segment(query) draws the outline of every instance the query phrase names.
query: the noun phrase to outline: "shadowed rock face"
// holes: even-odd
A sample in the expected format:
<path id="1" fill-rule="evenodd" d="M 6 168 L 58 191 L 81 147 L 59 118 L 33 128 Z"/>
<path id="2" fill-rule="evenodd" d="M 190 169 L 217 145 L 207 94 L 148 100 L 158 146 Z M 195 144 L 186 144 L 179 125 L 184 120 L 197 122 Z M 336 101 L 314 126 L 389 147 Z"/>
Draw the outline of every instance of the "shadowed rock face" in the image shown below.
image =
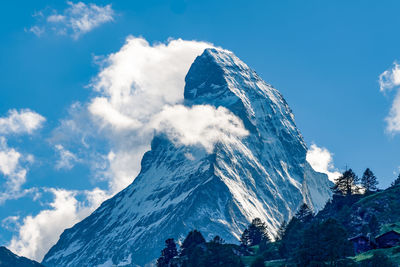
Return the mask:
<path id="1" fill-rule="evenodd" d="M 37 262 L 24 257 L 17 256 L 5 247 L 1 246 L 3 247 L 0 247 L 0 267 L 44 267 L 44 266 Z"/>
<path id="2" fill-rule="evenodd" d="M 126 266 L 142 266 L 158 257 L 166 239 L 170 237 L 180 240 L 192 229 L 199 229 L 208 240 L 217 234 L 228 242 L 237 242 L 243 229 L 253 218 L 258 217 L 265 221 L 271 234 L 275 233 L 281 221 L 290 217 L 304 201 L 316 210 L 322 208 L 330 194 L 330 183 L 326 175 L 314 171 L 306 161 L 306 146 L 295 124 L 293 114 L 280 93 L 262 80 L 258 75 L 229 51 L 213 49 L 207 49 L 193 63 L 186 77 L 184 105 L 190 107 L 196 105 L 210 105 L 216 107 L 224 107 L 241 119 L 249 135 L 242 139 L 233 137 L 227 142 L 219 141 L 211 153 L 199 147 L 175 145 L 162 133 L 154 137 L 150 150 L 143 156 L 141 172 L 131 185 L 104 203 L 90 216 L 70 229 L 65 230 L 57 244 L 49 250 L 43 261 L 46 266 L 88 266 L 120 264 Z"/>

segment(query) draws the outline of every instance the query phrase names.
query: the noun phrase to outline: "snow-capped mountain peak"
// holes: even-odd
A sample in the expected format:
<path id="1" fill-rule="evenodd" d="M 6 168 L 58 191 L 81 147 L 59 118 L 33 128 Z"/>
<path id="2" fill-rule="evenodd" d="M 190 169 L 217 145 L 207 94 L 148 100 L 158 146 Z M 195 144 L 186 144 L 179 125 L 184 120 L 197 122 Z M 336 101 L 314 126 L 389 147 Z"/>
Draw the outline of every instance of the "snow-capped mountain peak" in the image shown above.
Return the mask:
<path id="1" fill-rule="evenodd" d="M 207 49 L 194 61 L 186 77 L 184 108 L 207 106 L 234 115 L 239 121 L 238 126 L 245 128 L 246 134 L 234 135 L 218 139 L 211 150 L 205 150 L 201 147 L 174 142 L 168 133 L 160 132 L 153 139 L 151 149 L 143 156 L 141 172 L 131 185 L 104 203 L 90 216 L 70 229 L 65 230 L 57 244 L 48 252 L 43 261 L 46 266 L 94 266 L 99 265 L 142 266 L 153 261 L 159 254 L 166 238 L 182 239 L 190 230 L 199 229 L 208 240 L 217 234 L 228 242 L 238 242 L 241 232 L 252 219 L 258 217 L 265 221 L 271 235 L 275 233 L 281 221 L 290 217 L 304 201 L 318 211 L 330 196 L 329 182 L 326 175 L 315 172 L 306 161 L 307 148 L 295 124 L 293 115 L 287 103 L 279 92 L 260 78 L 257 74 L 231 52 L 214 48 Z"/>

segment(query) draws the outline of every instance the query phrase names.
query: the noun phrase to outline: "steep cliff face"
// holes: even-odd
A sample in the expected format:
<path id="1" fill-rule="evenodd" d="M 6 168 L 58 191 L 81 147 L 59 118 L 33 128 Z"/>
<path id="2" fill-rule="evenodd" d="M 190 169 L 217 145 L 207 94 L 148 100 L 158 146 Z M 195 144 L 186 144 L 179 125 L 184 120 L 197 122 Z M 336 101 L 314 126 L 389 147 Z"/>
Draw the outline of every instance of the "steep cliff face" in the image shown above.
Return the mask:
<path id="1" fill-rule="evenodd" d="M 62 234 L 58 243 L 48 252 L 43 261 L 46 266 L 110 266 L 114 264 L 121 266 L 142 266 L 157 258 L 166 238 L 182 239 L 191 229 L 199 229 L 208 240 L 217 234 L 228 242 L 237 242 L 243 229 L 253 218 L 258 217 L 265 221 L 271 234 L 275 233 L 281 221 L 289 218 L 304 201 L 318 211 L 330 196 L 329 181 L 326 175 L 314 171 L 306 160 L 307 149 L 302 137 L 295 124 L 292 112 L 280 93 L 262 80 L 256 73 L 229 51 L 216 49 L 207 49 L 193 63 L 186 77 L 184 105 L 188 107 L 203 105 L 225 108 L 241 119 L 249 134 L 243 138 L 230 137 L 228 143 L 220 139 L 210 152 L 200 147 L 177 145 L 168 139 L 168 134 L 158 133 L 152 141 L 151 150 L 143 156 L 141 172 L 132 184 L 112 198 L 106 201 L 90 216 Z"/>

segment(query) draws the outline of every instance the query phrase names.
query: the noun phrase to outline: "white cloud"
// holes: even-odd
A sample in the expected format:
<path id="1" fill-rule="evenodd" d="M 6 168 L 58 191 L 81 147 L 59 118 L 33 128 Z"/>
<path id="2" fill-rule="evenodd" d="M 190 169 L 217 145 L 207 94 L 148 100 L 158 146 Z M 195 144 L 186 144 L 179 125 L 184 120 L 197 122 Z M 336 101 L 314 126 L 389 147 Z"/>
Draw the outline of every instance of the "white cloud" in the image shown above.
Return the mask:
<path id="1" fill-rule="evenodd" d="M 25 133 L 30 134 L 41 127 L 45 121 L 45 118 L 39 114 L 28 109 L 23 109 L 19 111 L 14 109 L 10 109 L 8 113 L 7 117 L 0 117 L 0 134 L 21 134 Z"/>
<path id="2" fill-rule="evenodd" d="M 13 237 L 8 247 L 13 251 L 18 254 L 38 261 L 42 260 L 45 254 L 57 241 L 64 229 L 71 227 L 76 223 L 80 221 L 87 216 L 105 200 L 108 196 L 100 189 L 97 188 L 92 191 L 79 192 L 60 189 L 48 189 L 54 196 L 54 200 L 49 204 L 50 208 L 43 210 L 35 216 L 28 216 L 24 218 L 19 228 L 18 234 Z M 82 194 L 86 197 L 87 202 L 80 202 L 76 199 L 78 194 Z"/>
<path id="3" fill-rule="evenodd" d="M 1 146 L 0 155 L 0 172 L 4 175 L 8 176 L 16 173 L 17 166 L 18 166 L 21 155 L 19 152 L 15 151 L 15 149 L 9 148 L 8 147 L 5 141 L 5 138 L 1 138 L 0 141 L 0 148 Z"/>
<path id="4" fill-rule="evenodd" d="M 60 13 L 55 10 L 49 15 L 45 16 L 43 11 L 39 13 L 40 15 L 35 14 L 34 17 L 40 20 L 40 24 L 32 27 L 29 30 L 39 37 L 44 34 L 44 32 L 49 30 L 61 35 L 69 35 L 75 39 L 77 39 L 82 35 L 89 32 L 103 24 L 113 21 L 115 13 L 110 4 L 109 5 L 101 6 L 91 3 L 87 4 L 80 2 L 75 3 L 68 1 L 67 2 L 68 7 Z"/>
<path id="5" fill-rule="evenodd" d="M 155 129 L 166 133 L 170 140 L 174 141 L 178 145 L 180 144 L 188 146 L 195 145 L 200 145 L 204 147 L 207 152 L 211 153 L 216 143 L 220 141 L 228 142 L 233 139 L 247 136 L 248 132 L 244 127 L 242 121 L 227 109 L 223 107 L 216 108 L 208 105 L 199 105 L 189 108 L 182 105 L 166 106 L 154 119 L 152 125 Z"/>
<path id="6" fill-rule="evenodd" d="M 75 154 L 74 154 L 70 151 L 64 148 L 62 145 L 58 144 L 54 146 L 59 155 L 59 158 L 55 166 L 56 169 L 65 169 L 67 170 L 72 169 L 75 163 L 79 162 L 79 160 Z"/>
<path id="7" fill-rule="evenodd" d="M 4 203 L 6 200 L 19 198 L 30 192 L 34 192 L 36 188 L 22 190 L 21 187 L 26 182 L 27 168 L 34 160 L 34 156 L 27 154 L 25 155 L 13 148 L 9 147 L 5 136 L 13 134 L 31 134 L 42 126 L 45 120 L 45 118 L 37 113 L 27 109 L 23 109 L 19 111 L 11 109 L 5 117 L 0 117 L 0 196 L 0 205 Z"/>
<path id="8" fill-rule="evenodd" d="M 40 27 L 36 25 L 31 27 L 30 26 L 29 30 L 24 30 L 27 31 L 32 32 L 34 34 L 38 37 L 40 37 L 45 33 L 45 29 L 42 27 Z"/>
<path id="9" fill-rule="evenodd" d="M 395 95 L 390 111 L 388 115 L 385 119 L 387 123 L 387 127 L 386 130 L 390 133 L 395 134 L 400 133 L 400 87 L 399 89 L 400 83 L 400 67 L 395 61 L 392 68 L 385 71 L 379 76 L 380 90 L 381 92 L 386 93 L 394 90 L 396 91 Z"/>
<path id="10" fill-rule="evenodd" d="M 112 104 L 108 102 L 107 98 L 103 97 L 96 97 L 92 102 L 89 107 L 90 113 L 100 118 L 105 122 L 113 126 L 116 130 L 125 129 L 134 129 L 143 126 L 140 122 L 128 116 L 121 113 L 121 112 L 114 108 Z"/>
<path id="11" fill-rule="evenodd" d="M 62 22 L 66 21 L 67 17 L 63 15 L 55 14 L 53 15 L 51 15 L 47 17 L 47 21 L 50 22 L 54 23 L 58 22 Z"/>
<path id="12" fill-rule="evenodd" d="M 397 62 L 394 62 L 392 68 L 385 71 L 379 76 L 380 90 L 380 91 L 384 92 L 389 91 L 396 87 L 400 85 L 400 67 Z"/>
<path id="13" fill-rule="evenodd" d="M 3 204 L 6 200 L 18 198 L 35 189 L 21 191 L 21 186 L 26 182 L 27 166 L 25 165 L 32 163 L 33 159 L 33 155 L 28 155 L 24 156 L 13 148 L 8 147 L 5 137 L 0 136 L 0 177 L 6 180 L 1 182 L 0 193 L 0 204 Z"/>
<path id="14" fill-rule="evenodd" d="M 395 134 L 400 133 L 400 91 L 398 91 L 392 104 L 392 106 L 389 114 L 387 118 L 386 119 L 388 126 L 387 124 L 387 128 L 388 132 Z"/>
<path id="15" fill-rule="evenodd" d="M 329 179 L 333 182 L 341 175 L 341 173 L 337 171 L 333 164 L 333 160 L 332 155 L 326 148 L 321 148 L 314 144 L 313 143 L 307 152 L 307 154 L 306 159 L 313 168 L 316 171 L 327 174 Z"/>
<path id="16" fill-rule="evenodd" d="M 202 42 L 178 40 L 170 40 L 167 44 L 159 43 L 151 45 L 143 38 L 136 38 L 131 36 L 127 38 L 125 45 L 116 53 L 110 55 L 104 62 L 105 66 L 93 82 L 93 87 L 101 95 L 91 100 L 89 108 L 91 113 L 101 119 L 104 124 L 108 124 L 117 130 L 128 129 L 137 129 L 148 123 L 151 117 L 160 111 L 167 104 L 176 104 L 183 100 L 184 78 L 196 56 L 202 53 L 204 49 L 213 45 Z"/>

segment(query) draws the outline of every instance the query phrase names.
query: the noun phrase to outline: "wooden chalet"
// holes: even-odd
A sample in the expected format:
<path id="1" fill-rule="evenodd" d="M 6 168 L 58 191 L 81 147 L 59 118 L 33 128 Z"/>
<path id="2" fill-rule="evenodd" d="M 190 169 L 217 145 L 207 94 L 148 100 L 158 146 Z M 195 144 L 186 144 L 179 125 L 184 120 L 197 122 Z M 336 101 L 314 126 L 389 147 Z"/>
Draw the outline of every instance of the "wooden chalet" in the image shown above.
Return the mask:
<path id="1" fill-rule="evenodd" d="M 356 254 L 362 253 L 364 252 L 375 248 L 375 245 L 371 242 L 369 238 L 361 234 L 349 239 L 350 242 L 352 242 L 355 255 Z"/>
<path id="2" fill-rule="evenodd" d="M 400 233 L 396 231 L 392 230 L 390 231 L 385 233 L 377 237 L 376 236 L 376 241 L 379 248 L 389 248 L 397 246 L 400 246 Z"/>

